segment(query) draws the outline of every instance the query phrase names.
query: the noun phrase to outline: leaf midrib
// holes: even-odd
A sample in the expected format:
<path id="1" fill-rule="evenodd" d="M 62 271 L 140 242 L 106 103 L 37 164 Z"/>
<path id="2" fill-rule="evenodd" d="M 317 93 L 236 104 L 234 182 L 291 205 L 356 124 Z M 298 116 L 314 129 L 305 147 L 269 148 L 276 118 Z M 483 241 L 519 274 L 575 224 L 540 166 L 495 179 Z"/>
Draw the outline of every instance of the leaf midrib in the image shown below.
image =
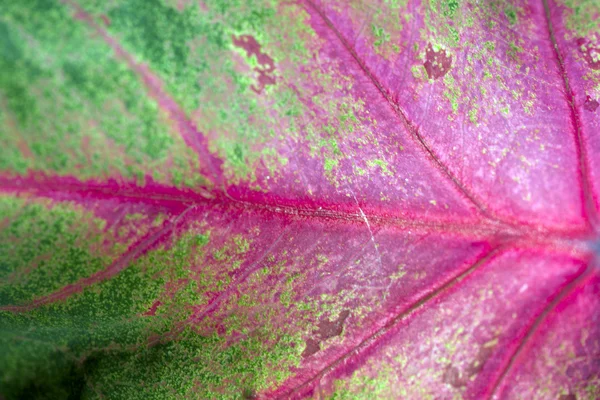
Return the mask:
<path id="1" fill-rule="evenodd" d="M 327 223 L 344 223 L 365 225 L 363 215 L 357 211 L 353 212 L 340 208 L 330 208 L 325 205 L 311 207 L 307 205 L 296 206 L 280 204 L 265 204 L 233 199 L 228 195 L 218 192 L 185 190 L 153 183 L 146 187 L 141 187 L 131 183 L 124 183 L 111 180 L 106 182 L 82 181 L 69 177 L 34 175 L 15 177 L 0 175 L 0 193 L 26 194 L 48 198 L 58 198 L 62 201 L 81 201 L 88 199 L 103 201 L 115 200 L 125 202 L 141 203 L 164 209 L 175 217 L 193 205 L 209 207 L 216 211 L 229 212 L 246 211 L 300 220 L 314 219 Z M 384 213 L 379 214 L 364 208 L 365 215 L 373 226 L 379 228 L 390 228 L 413 233 L 434 233 L 454 235 L 472 239 L 487 240 L 495 238 L 503 242 L 518 241 L 531 241 L 549 244 L 553 243 L 557 244 L 575 240 L 586 240 L 591 236 L 590 231 L 581 227 L 558 229 L 525 224 L 514 226 L 484 219 L 463 220 L 451 219 L 436 219 L 426 220 L 420 215 L 409 214 L 401 216 Z"/>

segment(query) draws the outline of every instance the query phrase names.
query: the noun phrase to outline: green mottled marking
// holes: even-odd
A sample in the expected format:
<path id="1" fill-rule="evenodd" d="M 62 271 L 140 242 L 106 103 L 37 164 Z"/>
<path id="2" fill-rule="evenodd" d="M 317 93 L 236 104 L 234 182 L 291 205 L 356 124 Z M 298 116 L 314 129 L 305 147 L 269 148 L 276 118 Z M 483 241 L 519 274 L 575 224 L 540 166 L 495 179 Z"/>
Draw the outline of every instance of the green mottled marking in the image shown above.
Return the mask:
<path id="1" fill-rule="evenodd" d="M 151 251 L 110 280 L 96 284 L 62 302 L 52 304 L 21 314 L 0 312 L 0 346 L 11 350 L 0 359 L 0 367 L 3 371 L 0 390 L 8 399 L 31 395 L 31 381 L 41 389 L 60 396 L 71 391 L 82 391 L 82 397 L 103 394 L 112 398 L 134 399 L 191 397 L 210 398 L 239 398 L 240 394 L 262 391 L 281 383 L 290 374 L 289 367 L 299 364 L 302 340 L 296 332 L 270 325 L 273 315 L 265 314 L 265 322 L 242 339 L 231 341 L 232 330 L 222 337 L 214 333 L 203 333 L 188 327 L 170 339 L 165 335 L 191 314 L 191 306 L 206 304 L 204 293 L 212 293 L 217 289 L 220 279 L 202 280 L 195 268 L 210 263 L 210 255 L 204 251 L 210 245 L 212 235 L 204 228 L 197 226 L 189 229 L 170 246 Z M 157 299 L 161 301 L 154 315 L 145 315 Z M 152 337 L 164 337 L 157 345 L 147 346 Z M 234 245 L 245 250 L 248 244 L 240 238 Z M 215 267 L 205 267 L 215 272 Z M 178 290 L 171 291 L 174 284 Z"/>
<path id="2" fill-rule="evenodd" d="M 335 166 L 336 167 L 339 163 L 339 160 L 335 159 L 325 159 L 324 168 L 326 172 L 331 172 Z"/>
<path id="3" fill-rule="evenodd" d="M 474 124 L 476 124 L 478 120 L 477 116 L 478 110 L 477 108 L 473 108 L 468 111 L 469 121 Z"/>
<path id="4" fill-rule="evenodd" d="M 485 41 L 483 45 L 485 49 L 491 52 L 493 52 L 495 49 L 495 43 L 491 41 Z"/>
<path id="5" fill-rule="evenodd" d="M 421 32 L 422 39 L 426 42 L 432 43 L 436 51 L 439 50 L 434 46 L 442 45 L 452 48 L 460 45 L 460 30 L 455 27 L 468 26 L 463 10 L 465 8 L 462 0 L 429 0 L 425 8 L 425 22 L 427 29 Z"/>
<path id="6" fill-rule="evenodd" d="M 441 4 L 441 8 L 442 14 L 448 17 L 453 18 L 455 15 L 460 5 L 460 1 L 458 0 L 448 0 L 446 1 L 442 1 Z"/>
<path id="7" fill-rule="evenodd" d="M 51 292 L 107 267 L 115 256 L 126 249 L 127 243 L 112 243 L 108 253 L 104 248 L 105 241 L 114 241 L 112 232 L 105 232 L 105 221 L 94 217 L 91 213 L 78 207 L 67 204 L 52 205 L 41 202 L 28 202 L 24 200 L 7 197 L 0 197 L 0 221 L 3 221 L 0 233 L 0 279 L 0 304 L 18 304 Z"/>
<path id="8" fill-rule="evenodd" d="M 446 86 L 446 91 L 445 89 L 443 93 L 445 97 L 449 100 L 453 114 L 456 115 L 458 111 L 459 101 L 461 95 L 461 91 L 454 78 L 450 73 L 444 76 L 443 80 Z"/>
<path id="9" fill-rule="evenodd" d="M 403 22 L 409 23 L 412 16 L 401 11 L 406 5 L 406 0 L 384 0 L 375 7 L 365 2 L 351 2 L 345 6 L 335 5 L 331 5 L 339 12 L 350 12 L 350 15 L 354 22 L 359 23 L 368 22 L 365 38 L 373 48 L 374 52 L 385 59 L 390 60 L 404 49 L 400 39 L 403 28 Z M 363 21 L 366 16 L 370 17 L 370 21 Z"/>
<path id="10" fill-rule="evenodd" d="M 334 171 L 332 162 L 343 157 L 337 142 L 357 138 L 356 132 L 370 122 L 362 115 L 365 103 L 351 95 L 353 82 L 349 77 L 340 75 L 334 62 L 317 66 L 310 62 L 320 51 L 321 42 L 306 21 L 309 17 L 304 8 L 290 4 L 282 6 L 271 0 L 235 1 L 205 1 L 201 8 L 197 2 L 187 2 L 131 0 L 117 4 L 91 0 L 82 0 L 82 6 L 96 15 L 103 14 L 111 21 L 106 29 L 119 40 L 125 49 L 145 62 L 165 83 L 166 89 L 192 117 L 201 131 L 211 133 L 210 150 L 219 154 L 224 161 L 223 169 L 230 182 L 250 181 L 250 188 L 266 190 L 256 178 L 262 167 L 267 169 L 270 181 L 276 180 L 290 160 L 278 153 L 277 148 L 287 148 L 294 143 L 307 142 L 312 157 L 332 160 L 324 163 L 326 176 L 335 186 L 343 183 Z M 394 12 L 377 13 L 374 32 L 383 39 L 379 47 L 384 55 L 399 51 L 396 38 L 390 36 L 388 42 L 386 32 L 401 32 L 398 10 L 404 1 L 386 1 L 384 5 Z M 261 87 L 256 80 L 264 69 L 256 56 L 235 45 L 233 39 L 243 35 L 252 36 L 260 46 L 260 52 L 273 59 L 273 69 L 268 72 L 274 83 Z M 327 89 L 316 95 L 314 89 L 306 86 L 309 81 Z M 302 67 L 307 79 L 290 65 Z M 320 145 L 324 138 L 332 149 Z"/>
<path id="11" fill-rule="evenodd" d="M 26 3 L 15 0 L 4 1 L 0 25 L 0 107 L 5 124 L 0 129 L 0 138 L 3 143 L 0 159 L 0 169 L 23 173 L 29 168 L 76 175 L 85 178 L 117 174 L 128 178 L 141 179 L 147 174 L 159 181 L 175 181 L 179 184 L 194 184 L 199 182 L 196 157 L 168 123 L 155 102 L 149 98 L 141 82 L 124 63 L 116 60 L 111 49 L 97 38 L 83 22 L 74 20 L 73 11 L 55 0 L 33 0 Z"/>
<path id="12" fill-rule="evenodd" d="M 165 82 L 165 88 L 194 120 L 200 131 L 214 133 L 209 149 L 221 155 L 225 163 L 223 170 L 231 182 L 246 180 L 255 181 L 257 167 L 264 165 L 273 177 L 289 161 L 275 151 L 281 146 L 268 145 L 274 141 L 289 140 L 297 131 L 297 119 L 307 112 L 295 92 L 277 84 L 283 73 L 294 75 L 291 71 L 278 71 L 278 63 L 284 61 L 298 66 L 311 58 L 306 47 L 307 37 L 314 35 L 309 26 L 303 23 L 305 12 L 299 7 L 285 7 L 278 10 L 277 2 L 269 0 L 227 1 L 210 0 L 202 2 L 202 7 L 196 2 L 183 2 L 180 8 L 177 3 L 158 0 L 132 0 L 115 3 L 94 0 L 83 0 L 81 6 L 97 14 L 105 14 L 110 21 L 108 31 L 118 38 L 124 47 L 143 61 Z M 263 87 L 261 93 L 256 93 L 259 63 L 255 55 L 249 55 L 241 48 L 234 46 L 232 38 L 243 35 L 253 36 L 261 46 L 261 51 L 274 60 L 275 70 L 269 73 L 277 83 Z"/>
<path id="13" fill-rule="evenodd" d="M 171 326 L 166 319 L 157 320 L 139 318 L 140 313 L 145 312 L 159 294 L 167 280 L 187 277 L 189 264 L 187 258 L 192 240 L 184 236 L 171 251 L 157 250 L 140 259 L 113 279 L 91 286 L 82 293 L 72 296 L 65 302 L 56 303 L 22 314 L 0 313 L 2 338 L 13 342 L 11 357 L 2 358 L 0 368 L 4 371 L 9 371 L 9 376 L 1 384 L 2 392 L 8 394 L 27 389 L 23 386 L 38 379 L 35 374 L 37 369 L 46 369 L 56 357 L 63 358 L 65 366 L 82 356 L 89 357 L 86 362 L 95 363 L 111 354 L 102 348 L 113 342 L 120 351 L 128 346 L 142 346 L 144 339 L 152 330 L 160 332 Z M 10 377 L 11 371 L 19 371 L 22 375 Z M 171 267 L 168 271 L 163 271 L 167 261 Z M 78 369 L 76 363 L 72 368 Z M 34 325 L 34 330 L 28 329 Z"/>
<path id="14" fill-rule="evenodd" d="M 390 40 L 390 34 L 386 32 L 385 32 L 384 28 L 376 26 L 374 23 L 372 26 L 372 32 L 376 39 L 374 43 L 374 46 L 378 47 L 387 42 Z"/>
<path id="15" fill-rule="evenodd" d="M 598 25 L 597 16 L 600 12 L 600 4 L 595 0 L 564 0 L 563 3 L 567 8 L 565 12 L 566 28 L 572 32 L 566 33 L 566 40 L 572 39 L 575 37 L 584 37 L 591 38 L 594 33 L 600 32 Z"/>
<path id="16" fill-rule="evenodd" d="M 376 160 L 371 160 L 367 161 L 366 165 L 372 168 L 376 167 L 380 167 L 379 168 L 383 174 L 392 177 L 395 175 L 390 171 L 388 162 L 387 161 L 379 159 L 374 159 Z"/>

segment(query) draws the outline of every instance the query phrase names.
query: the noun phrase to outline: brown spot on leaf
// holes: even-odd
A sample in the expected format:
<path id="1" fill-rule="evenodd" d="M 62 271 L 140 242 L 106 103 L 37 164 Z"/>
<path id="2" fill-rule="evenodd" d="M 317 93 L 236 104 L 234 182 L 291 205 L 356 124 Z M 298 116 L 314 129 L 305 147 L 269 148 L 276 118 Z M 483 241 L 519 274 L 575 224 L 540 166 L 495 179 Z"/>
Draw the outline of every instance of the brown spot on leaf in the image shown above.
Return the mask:
<path id="1" fill-rule="evenodd" d="M 306 346 L 302 354 L 302 357 L 306 358 L 316 353 L 320 350 L 320 341 L 312 339 L 307 339 L 306 342 Z"/>
<path id="2" fill-rule="evenodd" d="M 492 346 L 481 346 L 475 360 L 472 361 L 465 371 L 470 378 L 480 372 L 487 361 L 492 354 L 494 347 Z"/>
<path id="3" fill-rule="evenodd" d="M 435 51 L 430 43 L 426 47 L 425 55 L 425 59 L 424 66 L 428 75 L 429 79 L 436 79 L 442 77 L 451 69 L 452 59 L 451 55 L 447 54 L 444 49 L 440 49 L 439 51 Z"/>
<path id="4" fill-rule="evenodd" d="M 448 366 L 443 376 L 443 381 L 456 388 L 465 387 L 471 378 L 472 378 L 482 370 L 485 364 L 492 354 L 498 341 L 494 340 L 485 345 L 481 346 L 477 355 L 473 361 L 468 365 L 464 371 L 464 375 L 458 368 L 451 365 Z"/>
<path id="5" fill-rule="evenodd" d="M 462 387 L 466 385 L 466 380 L 462 376 L 458 368 L 454 367 L 455 366 L 450 365 L 446 370 L 443 376 L 443 382 L 447 383 L 456 388 Z"/>
<path id="6" fill-rule="evenodd" d="M 344 324 L 350 313 L 347 309 L 341 312 L 336 320 L 332 321 L 325 319 L 319 322 L 318 329 L 314 331 L 315 337 L 306 340 L 306 347 L 302 354 L 304 358 L 314 354 L 319 351 L 321 342 L 330 338 L 341 335 L 343 331 Z"/>
<path id="7" fill-rule="evenodd" d="M 565 394 L 558 396 L 558 400 L 577 400 L 577 399 L 576 395 L 572 394 L 568 394 L 564 395 Z"/>
<path id="8" fill-rule="evenodd" d="M 589 96 L 587 96 L 583 106 L 586 110 L 591 112 L 595 112 L 599 105 L 600 105 L 598 101 L 594 99 L 593 99 Z"/>
<path id="9" fill-rule="evenodd" d="M 257 93 L 261 93 L 265 86 L 276 84 L 275 77 L 272 75 L 275 70 L 274 60 L 268 55 L 261 51 L 261 46 L 252 35 L 242 35 L 238 37 L 232 35 L 233 44 L 237 47 L 244 49 L 248 57 L 255 56 L 258 62 L 259 66 L 254 69 L 258 74 L 258 86 L 253 85 L 251 89 Z"/>
<path id="10" fill-rule="evenodd" d="M 578 38 L 576 43 L 577 43 L 580 52 L 585 60 L 592 69 L 596 70 L 600 69 L 600 49 L 590 42 L 583 38 Z"/>
<path id="11" fill-rule="evenodd" d="M 321 338 L 321 340 L 325 340 L 332 337 L 339 336 L 343 330 L 343 326 L 345 321 L 349 315 L 349 310 L 344 310 L 339 314 L 338 319 L 334 321 L 322 320 L 319 324 L 318 334 Z"/>

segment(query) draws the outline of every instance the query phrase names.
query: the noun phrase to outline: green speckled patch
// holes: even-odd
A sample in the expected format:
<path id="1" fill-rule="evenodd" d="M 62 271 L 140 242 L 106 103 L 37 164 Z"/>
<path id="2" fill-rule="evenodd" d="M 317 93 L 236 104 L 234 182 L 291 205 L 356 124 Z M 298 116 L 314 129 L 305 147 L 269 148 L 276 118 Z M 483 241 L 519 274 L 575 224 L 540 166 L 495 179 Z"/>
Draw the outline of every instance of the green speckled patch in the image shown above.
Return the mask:
<path id="1" fill-rule="evenodd" d="M 599 32 L 597 16 L 600 11 L 600 4 L 594 0 L 564 0 L 559 3 L 563 3 L 567 7 L 566 28 L 570 31 L 581 37 L 588 37 Z M 572 37 L 566 37 L 566 39 L 572 39 Z"/>
<path id="2" fill-rule="evenodd" d="M 116 60 L 112 50 L 87 27 L 75 19 L 73 11 L 54 0 L 34 0 L 26 2 L 10 0 L 3 3 L 0 21 L 0 112 L 2 116 L 0 170 L 24 173 L 29 169 L 87 178 L 117 176 L 142 182 L 145 175 L 149 175 L 158 181 L 190 186 L 202 182 L 197 173 L 198 164 L 197 155 L 187 148 L 166 115 L 148 95 L 142 83 L 123 62 Z"/>
<path id="3" fill-rule="evenodd" d="M 271 388 L 290 375 L 289 367 L 299 363 L 303 340 L 297 331 L 272 324 L 270 314 L 264 314 L 263 324 L 237 339 L 234 324 L 222 335 L 201 332 L 191 326 L 180 325 L 193 313 L 193 307 L 207 305 L 205 295 L 219 290 L 219 277 L 202 278 L 204 268 L 212 262 L 214 255 L 204 249 L 212 247 L 210 231 L 202 224 L 194 224 L 170 245 L 164 245 L 135 261 L 114 278 L 91 286 L 65 300 L 21 314 L 0 311 L 0 346 L 11 350 L 0 361 L 3 372 L 0 388 L 5 395 L 18 397 L 18 393 L 32 393 L 31 388 L 18 386 L 35 380 L 42 391 L 46 387 L 79 385 L 84 378 L 89 386 L 81 390 L 85 395 L 95 399 L 102 393 L 110 393 L 111 397 L 124 399 L 177 398 L 184 395 L 205 398 L 238 398 Z M 237 234 L 220 249 L 234 258 L 248 250 L 249 240 Z M 11 371 L 28 371 L 24 376 L 14 376 Z M 29 331 L 23 328 L 35 323 L 36 329 Z M 236 317 L 232 314 L 226 322 L 232 324 Z"/>
<path id="4" fill-rule="evenodd" d="M 129 347 L 142 345 L 153 329 L 162 332 L 171 326 L 160 319 L 157 324 L 151 317 L 139 317 L 142 313 L 146 312 L 154 300 L 160 293 L 165 283 L 173 278 L 187 276 L 190 247 L 197 243 L 184 236 L 172 250 L 157 250 L 140 259 L 113 279 L 89 287 L 83 293 L 72 296 L 67 301 L 46 306 L 25 314 L 0 313 L 3 340 L 13 342 L 9 356 L 2 359 L 2 370 L 8 372 L 3 375 L 4 382 L 0 383 L 3 393 L 8 395 L 22 390 L 27 392 L 29 388 L 19 387 L 20 382 L 35 381 L 42 385 L 47 383 L 38 381 L 44 376 L 35 371 L 42 366 L 48 369 L 48 375 L 52 364 L 49 360 L 62 359 L 65 365 L 81 357 L 85 357 L 87 363 L 95 363 L 94 359 L 111 353 L 111 342 L 115 352 L 124 351 Z M 16 377 L 10 376 L 12 370 L 29 372 L 35 375 Z M 36 330 L 24 333 L 23 327 L 33 323 L 37 326 Z M 167 259 L 172 267 L 168 272 L 161 273 Z M 18 336 L 12 336 L 10 332 L 19 332 Z M 84 370 L 87 365 L 80 365 Z M 4 387 L 9 383 L 12 387 Z"/>
<path id="5" fill-rule="evenodd" d="M 96 217 L 92 213 L 77 205 L 66 203 L 55 204 L 40 200 L 30 201 L 23 199 L 0 196 L 0 286 L 0 305 L 19 304 L 52 292 L 108 267 L 120 254 L 124 253 L 133 241 L 147 233 L 149 229 L 156 229 L 155 220 L 139 215 L 133 226 L 130 219 L 121 222 L 117 230 L 107 226 L 107 221 Z"/>

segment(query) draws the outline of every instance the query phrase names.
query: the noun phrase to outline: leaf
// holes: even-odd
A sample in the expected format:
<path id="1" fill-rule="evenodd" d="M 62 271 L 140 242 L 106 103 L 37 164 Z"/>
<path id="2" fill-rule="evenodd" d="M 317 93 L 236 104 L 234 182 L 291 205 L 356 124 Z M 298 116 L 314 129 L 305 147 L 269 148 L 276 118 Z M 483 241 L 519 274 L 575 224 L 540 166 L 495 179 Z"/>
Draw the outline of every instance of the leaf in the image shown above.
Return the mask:
<path id="1" fill-rule="evenodd" d="M 597 2 L 580 0 L 494 1 L 448 0 L 292 1 L 90 0 L 4 0 L 0 17 L 0 371 L 0 398 L 226 398 L 591 399 L 600 397 L 600 274 L 597 260 L 598 238 L 600 52 Z"/>

